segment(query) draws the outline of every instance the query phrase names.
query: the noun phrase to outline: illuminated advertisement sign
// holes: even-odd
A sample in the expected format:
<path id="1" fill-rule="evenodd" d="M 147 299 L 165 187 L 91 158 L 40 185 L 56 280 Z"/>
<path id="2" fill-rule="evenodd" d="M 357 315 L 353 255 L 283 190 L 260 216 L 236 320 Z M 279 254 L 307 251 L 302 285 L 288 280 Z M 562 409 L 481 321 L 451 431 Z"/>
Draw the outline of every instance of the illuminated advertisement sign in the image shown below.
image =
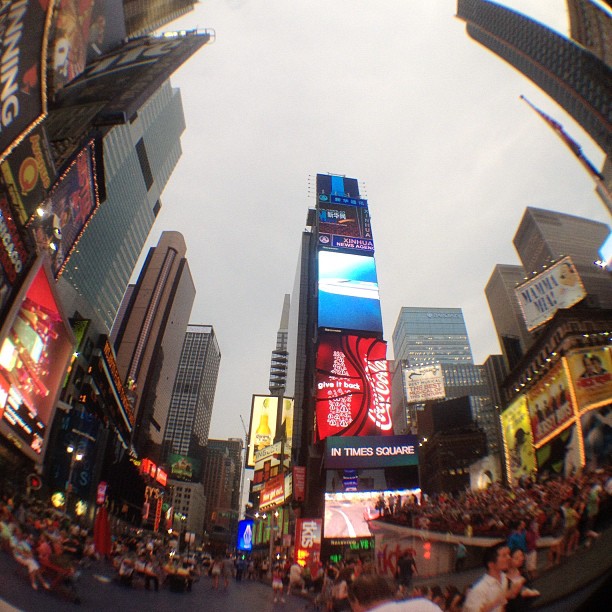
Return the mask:
<path id="1" fill-rule="evenodd" d="M 33 256 L 29 254 L 22 240 L 10 210 L 8 202 L 4 193 L 0 190 L 0 316 L 8 308 L 15 291 L 19 289 L 22 280 L 25 276 L 29 268 L 29 264 Z"/>
<path id="2" fill-rule="evenodd" d="M 556 366 L 528 392 L 528 406 L 534 443 L 537 447 L 557 431 L 568 423 L 574 416 L 574 409 L 570 393 L 568 389 L 568 383 L 566 375 L 561 363 Z"/>
<path id="3" fill-rule="evenodd" d="M 306 467 L 302 466 L 294 466 L 292 472 L 293 470 L 293 489 L 294 501 L 300 502 L 305 500 L 306 484 Z"/>
<path id="4" fill-rule="evenodd" d="M 0 101 L 0 162 L 10 153 L 12 146 L 17 145 L 33 126 L 39 123 L 46 113 L 46 94 L 44 84 L 44 72 L 46 68 L 43 58 L 47 43 L 47 12 L 52 10 L 54 4 L 37 0 L 22 0 L 0 3 L 0 71 L 2 75 L 2 95 Z"/>
<path id="5" fill-rule="evenodd" d="M 263 489 L 260 494 L 259 506 L 260 510 L 265 510 L 283 503 L 285 499 L 285 478 L 283 474 L 279 474 L 272 478 L 265 484 Z"/>
<path id="6" fill-rule="evenodd" d="M 399 436 L 331 437 L 326 438 L 325 466 L 327 469 L 344 468 L 369 468 L 418 465 L 418 457 L 417 453 L 418 443 L 417 437 L 412 435 L 397 435 Z"/>
<path id="7" fill-rule="evenodd" d="M 431 401 L 446 398 L 442 368 L 441 364 L 433 364 L 424 366 L 409 368 L 404 371 L 404 377 L 407 401 L 410 403 Z"/>
<path id="8" fill-rule="evenodd" d="M 519 304 L 528 330 L 531 331 L 552 318 L 557 310 L 571 307 L 585 297 L 586 293 L 581 280 L 570 257 L 565 257 L 528 281 L 516 287 L 515 292 Z"/>
<path id="9" fill-rule="evenodd" d="M 29 450 L 37 457 L 41 456 L 45 429 L 49 424 L 66 369 L 74 349 L 74 338 L 69 325 L 59 308 L 52 281 L 41 257 L 26 281 L 25 295 L 14 304 L 7 320 L 9 324 L 0 349 L 0 374 L 10 389 L 1 424 L 4 435 L 10 431 L 26 443 Z"/>
<path id="10" fill-rule="evenodd" d="M 46 133 L 41 127 L 35 127 L 11 153 L 9 157 L 0 165 L 0 169 L 19 222 L 23 226 L 43 200 L 55 179 L 55 169 Z"/>
<path id="11" fill-rule="evenodd" d="M 355 492 L 332 493 L 326 492 L 324 496 L 324 518 L 323 533 L 326 540 L 330 538 L 360 538 L 372 536 L 369 526 L 369 522 L 383 515 L 385 506 L 389 506 L 390 499 L 394 503 L 399 495 L 401 504 L 411 497 L 420 497 L 420 489 L 401 489 L 401 490 Z"/>
<path id="12" fill-rule="evenodd" d="M 267 482 L 270 478 L 275 476 L 279 473 L 281 464 L 281 455 L 284 449 L 284 460 L 285 468 L 289 469 L 289 459 L 288 448 L 283 448 L 285 444 L 281 441 L 255 452 L 254 461 L 255 459 L 253 482 L 254 485 Z"/>
<path id="13" fill-rule="evenodd" d="M 246 467 L 253 468 L 255 465 L 254 455 L 256 451 L 260 450 L 272 444 L 276 435 L 276 427 L 279 405 L 279 398 L 275 396 L 266 396 L 254 395 L 252 399 L 249 439 L 249 443 L 247 451 L 247 456 Z"/>
<path id="14" fill-rule="evenodd" d="M 374 257 L 321 250 L 318 254 L 318 327 L 345 330 L 357 330 L 382 334 L 382 320 L 375 261 Z"/>
<path id="15" fill-rule="evenodd" d="M 612 452 L 612 405 L 608 405 L 601 408 L 590 410 L 582 414 L 580 418 L 583 440 L 585 459 L 588 469 L 595 469 L 607 465 Z"/>
<path id="16" fill-rule="evenodd" d="M 170 471 L 171 478 L 190 482 L 198 481 L 200 477 L 201 467 L 201 462 L 199 459 L 172 453 L 168 455 L 167 461 Z"/>
<path id="17" fill-rule="evenodd" d="M 567 356 L 567 360 L 572 380 L 575 395 L 579 411 L 582 411 L 608 403 L 612 402 L 612 354 L 609 348 L 601 347 L 575 352 Z"/>
<path id="18" fill-rule="evenodd" d="M 322 520 L 310 518 L 308 519 L 296 519 L 295 544 L 294 549 L 295 561 L 303 567 L 318 563 L 320 558 L 322 526 Z"/>
<path id="19" fill-rule="evenodd" d="M 59 90 L 53 103 L 62 108 L 78 105 L 106 102 L 98 120 L 103 123 L 126 123 L 172 74 L 181 65 L 194 53 L 210 40 L 210 34 L 189 32 L 184 35 L 178 35 L 171 37 L 139 37 L 128 42 L 86 66 L 82 74 Z"/>
<path id="20" fill-rule="evenodd" d="M 579 435 L 576 424 L 566 428 L 560 433 L 536 450 L 536 455 L 539 477 L 554 476 L 569 477 L 576 473 L 583 465 L 580 450 Z"/>
<path id="21" fill-rule="evenodd" d="M 237 542 L 236 549 L 242 551 L 252 551 L 253 547 L 253 520 L 248 519 L 246 520 L 239 520 L 238 525 Z"/>
<path id="22" fill-rule="evenodd" d="M 319 202 L 317 211 L 319 218 L 319 245 L 322 248 L 341 249 L 353 251 L 374 253 L 374 247 L 370 219 L 367 207 L 359 207 L 341 204 Z"/>
<path id="23" fill-rule="evenodd" d="M 366 338 L 350 334 L 320 334 L 316 360 L 316 408 L 317 432 L 320 440 L 333 435 L 351 436 L 360 435 L 392 435 L 390 381 L 386 356 L 386 342 L 373 338 Z"/>
<path id="24" fill-rule="evenodd" d="M 291 449 L 292 447 L 294 412 L 294 399 L 284 397 L 282 400 L 281 427 L 280 427 L 282 436 L 285 440 L 285 449 Z"/>
<path id="25" fill-rule="evenodd" d="M 536 467 L 532 433 L 526 397 L 522 395 L 513 401 L 501 415 L 502 430 L 508 477 L 515 484 L 522 476 L 529 476 L 535 472 Z"/>
<path id="26" fill-rule="evenodd" d="M 60 276 L 88 223 L 99 206 L 95 170 L 94 142 L 90 142 L 76 157 L 62 176 L 43 205 L 44 216 L 34 218 L 31 222 L 38 245 L 41 249 L 50 252 L 53 272 L 56 278 Z"/>

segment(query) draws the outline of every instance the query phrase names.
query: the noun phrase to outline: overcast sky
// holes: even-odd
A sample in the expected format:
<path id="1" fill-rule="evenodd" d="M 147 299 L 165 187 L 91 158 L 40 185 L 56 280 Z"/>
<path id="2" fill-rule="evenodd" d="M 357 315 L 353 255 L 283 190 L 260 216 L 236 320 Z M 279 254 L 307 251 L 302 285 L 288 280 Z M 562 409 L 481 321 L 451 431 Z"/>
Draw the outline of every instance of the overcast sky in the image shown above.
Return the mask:
<path id="1" fill-rule="evenodd" d="M 292 290 L 301 235 L 309 207 L 314 207 L 314 175 L 327 172 L 359 178 L 370 207 L 386 340 L 392 357 L 391 337 L 401 306 L 462 307 L 476 364 L 500 350 L 483 290 L 496 263 L 519 264 L 511 241 L 526 206 L 537 206 L 611 223 L 589 177 L 556 135 L 518 97 L 522 93 L 565 126 L 598 168 L 604 156 L 575 122 L 517 71 L 467 36 L 464 22 L 455 18 L 456 0 L 204 0 L 172 28 L 214 28 L 217 41 L 201 49 L 171 79 L 181 89 L 187 127 L 182 139 L 183 155 L 163 195 L 163 206 L 147 245 L 155 245 L 162 230 L 179 230 L 186 237 L 189 265 L 198 291 L 190 322 L 213 325 L 223 352 L 210 434 L 212 438 L 243 437 L 239 414 L 248 425 L 252 393 L 268 393 L 270 355 L 275 346 L 284 295 Z M 568 27 L 564 0 L 505 0 L 501 3 L 518 9 L 565 34 Z"/>

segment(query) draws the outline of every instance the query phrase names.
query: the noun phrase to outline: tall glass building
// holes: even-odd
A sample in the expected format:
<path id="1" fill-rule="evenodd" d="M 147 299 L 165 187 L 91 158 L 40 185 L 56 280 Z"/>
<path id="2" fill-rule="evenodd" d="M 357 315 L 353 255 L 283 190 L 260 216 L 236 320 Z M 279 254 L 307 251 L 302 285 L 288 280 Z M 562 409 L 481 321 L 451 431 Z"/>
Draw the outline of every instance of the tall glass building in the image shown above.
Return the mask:
<path id="1" fill-rule="evenodd" d="M 179 89 L 172 88 L 168 80 L 142 107 L 133 121 L 111 128 L 103 140 L 107 198 L 89 224 L 67 266 L 63 275 L 92 306 L 106 326 L 110 330 L 138 259 L 161 206 L 161 194 L 181 154 L 180 136 L 186 127 Z"/>
<path id="2" fill-rule="evenodd" d="M 164 437 L 164 457 L 169 453 L 188 455 L 194 450 L 194 445 L 206 446 L 208 438 L 221 356 L 220 350 L 213 327 L 209 325 L 189 325 L 185 334 L 177 372 L 174 382 Z"/>

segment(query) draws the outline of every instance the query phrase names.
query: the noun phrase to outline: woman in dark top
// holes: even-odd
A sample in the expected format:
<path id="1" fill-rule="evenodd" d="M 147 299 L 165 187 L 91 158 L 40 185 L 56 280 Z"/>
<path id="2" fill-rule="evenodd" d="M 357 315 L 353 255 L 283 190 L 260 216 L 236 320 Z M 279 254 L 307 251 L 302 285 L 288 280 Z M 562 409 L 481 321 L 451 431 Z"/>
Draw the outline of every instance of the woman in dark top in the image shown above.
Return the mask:
<path id="1" fill-rule="evenodd" d="M 540 594 L 537 590 L 533 589 L 526 578 L 523 572 L 523 567 L 525 559 L 524 552 L 520 549 L 516 549 L 512 551 L 510 565 L 506 575 L 508 579 L 508 588 L 512 588 L 512 583 L 518 581 L 523 581 L 523 587 L 517 596 L 513 599 L 509 599 L 505 609 L 508 612 L 520 612 L 530 609 L 532 604 Z"/>

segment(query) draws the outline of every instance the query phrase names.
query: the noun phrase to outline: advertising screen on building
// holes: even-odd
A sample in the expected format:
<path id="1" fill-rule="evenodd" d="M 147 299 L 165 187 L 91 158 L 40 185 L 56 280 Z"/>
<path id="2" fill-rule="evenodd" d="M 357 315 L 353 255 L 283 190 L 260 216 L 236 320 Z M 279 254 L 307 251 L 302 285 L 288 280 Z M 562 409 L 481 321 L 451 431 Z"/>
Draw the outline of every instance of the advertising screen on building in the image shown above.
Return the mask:
<path id="1" fill-rule="evenodd" d="M 59 308 L 53 281 L 49 278 L 47 267 L 40 257 L 25 282 L 23 297 L 18 297 L 7 318 L 0 347 L 0 372 L 4 410 L 0 428 L 5 435 L 17 436 L 28 448 L 23 450 L 33 458 L 38 459 L 42 454 L 45 431 L 49 424 L 66 369 L 74 349 L 74 338 L 69 325 Z"/>
<path id="2" fill-rule="evenodd" d="M 295 561 L 303 567 L 318 563 L 320 558 L 322 526 L 322 519 L 317 519 L 310 518 L 306 519 L 296 519 L 295 544 L 294 551 L 295 557 Z"/>
<path id="3" fill-rule="evenodd" d="M 612 452 L 612 405 L 608 405 L 601 408 L 590 410 L 582 414 L 580 418 L 582 432 L 585 457 L 587 468 L 593 470 L 607 465 Z"/>
<path id="4" fill-rule="evenodd" d="M 276 429 L 279 407 L 279 398 L 275 396 L 271 396 L 253 395 L 252 400 L 251 414 L 249 436 L 249 442 L 247 451 L 246 468 L 255 468 L 255 460 L 254 456 L 255 452 L 267 447 L 272 444 L 276 435 Z"/>
<path id="5" fill-rule="evenodd" d="M 322 333 L 319 338 L 316 360 L 316 409 L 317 431 L 320 440 L 333 435 L 349 436 L 392 435 L 391 402 L 390 380 L 386 355 L 386 343 L 376 338 L 367 338 L 353 335 Z"/>
<path id="6" fill-rule="evenodd" d="M 579 434 L 576 425 L 571 425 L 536 450 L 536 455 L 539 478 L 554 477 L 569 477 L 576 473 L 583 465 L 580 450 Z"/>
<path id="7" fill-rule="evenodd" d="M 167 460 L 167 464 L 169 469 L 169 477 L 176 480 L 181 480 L 189 482 L 198 482 L 201 474 L 201 460 L 183 455 L 173 453 L 169 453 Z"/>
<path id="8" fill-rule="evenodd" d="M 326 251 L 318 251 L 318 327 L 345 330 L 356 330 L 382 334 L 382 320 L 375 261 L 374 257 L 354 254 Z"/>
<path id="9" fill-rule="evenodd" d="M 612 402 L 612 352 L 608 346 L 575 352 L 567 356 L 567 360 L 572 380 L 575 396 L 580 412 Z"/>
<path id="10" fill-rule="evenodd" d="M 373 535 L 369 527 L 369 523 L 383 515 L 385 507 L 395 503 L 399 495 L 401 504 L 412 497 L 419 498 L 421 489 L 403 489 L 400 490 L 332 493 L 324 493 L 324 521 L 323 530 L 324 538 L 352 538 L 369 537 Z"/>
<path id="11" fill-rule="evenodd" d="M 411 435 L 397 435 L 399 436 L 328 437 L 326 441 L 325 462 L 326 469 L 334 468 L 369 468 L 418 465 L 418 437 Z"/>
<path id="12" fill-rule="evenodd" d="M 102 102 L 107 102 L 97 119 L 102 123 L 126 123 L 172 74 L 181 65 L 194 53 L 210 40 L 210 34 L 189 32 L 185 34 L 168 37 L 142 37 L 134 39 L 86 66 L 82 74 L 59 90 L 53 105 L 62 108 L 79 105 Z"/>
<path id="13" fill-rule="evenodd" d="M 557 310 L 571 307 L 585 297 L 586 293 L 582 282 L 570 257 L 565 257 L 549 268 L 515 288 L 515 293 L 523 314 L 527 328 L 530 332 L 553 317 Z"/>
<path id="14" fill-rule="evenodd" d="M 407 401 L 410 403 L 420 403 L 445 398 L 444 378 L 441 364 L 433 364 L 425 366 L 408 368 L 404 372 L 405 385 Z"/>
<path id="15" fill-rule="evenodd" d="M 281 471 L 281 456 L 284 452 L 284 468 L 289 470 L 290 464 L 290 450 L 285 446 L 284 442 L 280 441 L 255 452 L 254 459 L 255 463 L 254 466 L 253 485 L 262 485 Z"/>
<path id="16" fill-rule="evenodd" d="M 546 439 L 568 424 L 574 416 L 574 409 L 567 379 L 563 365 L 559 363 L 527 393 L 528 407 L 534 443 L 537 447 Z"/>
<path id="17" fill-rule="evenodd" d="M 0 321 L 4 321 L 3 315 L 10 305 L 15 294 L 19 288 L 29 269 L 31 261 L 34 257 L 34 248 L 29 252 L 13 219 L 6 194 L 0 190 L 0 309 Z"/>
<path id="18" fill-rule="evenodd" d="M 0 121 L 0 162 L 8 155 L 13 147 L 19 144 L 25 136 L 46 114 L 46 94 L 44 86 L 44 72 L 46 68 L 42 60 L 47 43 L 47 13 L 53 9 L 53 3 L 36 0 L 22 0 L 18 2 L 0 2 L 0 57 L 2 57 L 2 89 Z"/>
<path id="19" fill-rule="evenodd" d="M 56 278 L 60 276 L 79 240 L 82 233 L 99 206 L 95 170 L 94 142 L 90 142 L 73 160 L 42 206 L 44 213 L 42 217 L 35 217 L 31 222 L 39 248 L 50 253 L 53 271 Z"/>
<path id="20" fill-rule="evenodd" d="M 237 545 L 236 546 L 237 550 L 244 551 L 252 551 L 253 547 L 253 520 L 249 519 L 238 521 Z"/>
<path id="21" fill-rule="evenodd" d="M 527 398 L 522 395 L 515 399 L 501 415 L 502 430 L 508 478 L 515 484 L 522 476 L 529 476 L 536 472 L 535 454 L 529 414 L 527 407 Z"/>
<path id="22" fill-rule="evenodd" d="M 352 251 L 366 253 L 374 253 L 374 248 L 370 219 L 367 207 L 362 207 L 332 202 L 319 202 L 317 209 L 319 220 L 319 247 L 324 249 Z"/>
<path id="23" fill-rule="evenodd" d="M 280 505 L 284 502 L 286 496 L 285 491 L 285 477 L 283 474 L 279 474 L 272 478 L 265 484 L 263 489 L 260 494 L 259 505 L 260 510 L 265 510 Z"/>
<path id="24" fill-rule="evenodd" d="M 41 127 L 36 127 L 29 133 L 0 166 L 1 173 L 8 190 L 13 210 L 16 214 L 16 219 L 22 227 L 43 201 L 55 178 L 55 169 L 46 133 Z"/>

